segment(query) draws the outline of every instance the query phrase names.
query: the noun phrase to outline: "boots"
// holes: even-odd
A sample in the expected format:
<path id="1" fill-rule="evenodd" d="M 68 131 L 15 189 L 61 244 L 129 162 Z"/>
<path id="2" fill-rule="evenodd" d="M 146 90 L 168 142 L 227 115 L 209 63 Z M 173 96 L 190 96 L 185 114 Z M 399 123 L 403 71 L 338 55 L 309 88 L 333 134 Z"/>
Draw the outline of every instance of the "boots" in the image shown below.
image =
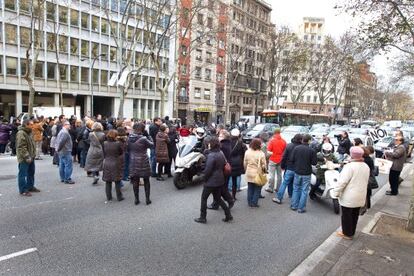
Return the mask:
<path id="1" fill-rule="evenodd" d="M 233 218 L 231 214 L 230 209 L 226 209 L 225 212 L 225 218 L 221 220 L 224 222 L 228 222 L 233 220 Z"/>
<path id="2" fill-rule="evenodd" d="M 144 185 L 146 200 L 146 205 L 148 205 L 152 203 L 150 199 L 150 185 L 149 180 L 145 180 L 144 178 Z"/>
<path id="3" fill-rule="evenodd" d="M 124 198 L 121 191 L 121 182 L 119 181 L 115 183 L 115 188 L 118 202 L 119 201 L 125 200 L 124 199 Z"/>
<path id="4" fill-rule="evenodd" d="M 111 201 L 112 199 L 112 184 L 111 182 L 107 182 L 106 181 L 105 186 L 107 201 Z"/>
<path id="5" fill-rule="evenodd" d="M 193 220 L 196 221 L 194 222 L 201 223 L 205 224 L 207 221 L 205 217 L 203 218 L 204 217 L 200 217 Z"/>
<path id="6" fill-rule="evenodd" d="M 135 182 L 133 183 L 133 187 L 135 198 L 135 205 L 138 205 L 140 203 L 139 196 L 139 182 Z"/>

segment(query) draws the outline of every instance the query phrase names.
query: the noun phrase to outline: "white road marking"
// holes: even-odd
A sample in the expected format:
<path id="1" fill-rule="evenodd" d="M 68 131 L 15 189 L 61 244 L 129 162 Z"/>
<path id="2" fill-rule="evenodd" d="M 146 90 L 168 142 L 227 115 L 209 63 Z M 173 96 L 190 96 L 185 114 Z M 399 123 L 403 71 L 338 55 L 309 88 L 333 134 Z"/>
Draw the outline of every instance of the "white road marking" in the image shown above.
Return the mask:
<path id="1" fill-rule="evenodd" d="M 32 204 L 21 206 L 15 206 L 8 208 L 2 209 L 5 210 L 18 209 L 23 208 L 32 207 L 40 205 L 43 205 L 49 203 L 53 203 L 66 201 L 74 199 L 74 197 L 69 197 L 59 200 L 51 200 L 39 202 Z"/>
<path id="2" fill-rule="evenodd" d="M 0 257 L 0 262 L 3 261 L 13 258 L 23 255 L 31 253 L 37 251 L 37 248 L 31 248 L 24 250 L 10 254 L 6 255 Z"/>

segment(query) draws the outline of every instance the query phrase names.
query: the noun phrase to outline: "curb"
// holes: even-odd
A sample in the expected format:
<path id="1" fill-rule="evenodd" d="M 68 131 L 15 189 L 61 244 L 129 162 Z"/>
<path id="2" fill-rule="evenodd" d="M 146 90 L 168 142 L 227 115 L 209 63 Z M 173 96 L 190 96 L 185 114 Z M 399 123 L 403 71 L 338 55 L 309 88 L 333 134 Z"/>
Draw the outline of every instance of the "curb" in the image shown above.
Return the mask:
<path id="1" fill-rule="evenodd" d="M 339 244 L 342 239 L 336 235 L 336 232 L 341 230 L 341 225 L 318 247 L 305 259 L 293 270 L 289 274 L 290 276 L 294 276 L 309 275 L 322 260 Z M 389 182 L 388 182 L 372 196 L 371 201 L 371 208 L 380 200 L 385 197 L 385 192 L 389 187 Z M 367 231 L 369 232 L 376 224 L 382 214 L 379 212 L 374 215 L 374 218 L 370 219 L 363 227 L 362 232 Z"/>

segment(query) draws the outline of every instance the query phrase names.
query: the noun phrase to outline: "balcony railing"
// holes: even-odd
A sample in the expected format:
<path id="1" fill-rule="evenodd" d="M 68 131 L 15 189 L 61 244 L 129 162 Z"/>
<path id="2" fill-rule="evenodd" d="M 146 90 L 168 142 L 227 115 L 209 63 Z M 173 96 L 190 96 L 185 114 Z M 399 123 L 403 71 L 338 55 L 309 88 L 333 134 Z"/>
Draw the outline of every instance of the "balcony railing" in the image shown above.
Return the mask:
<path id="1" fill-rule="evenodd" d="M 178 96 L 178 102 L 183 103 L 188 103 L 189 101 L 189 97 L 187 96 Z"/>

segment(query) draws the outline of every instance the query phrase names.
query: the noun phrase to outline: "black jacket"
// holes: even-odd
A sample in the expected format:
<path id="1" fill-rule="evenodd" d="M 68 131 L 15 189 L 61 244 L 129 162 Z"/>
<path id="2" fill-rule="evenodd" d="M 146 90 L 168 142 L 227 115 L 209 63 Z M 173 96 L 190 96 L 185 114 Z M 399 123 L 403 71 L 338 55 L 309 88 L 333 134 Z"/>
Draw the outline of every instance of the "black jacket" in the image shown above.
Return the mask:
<path id="1" fill-rule="evenodd" d="M 150 125 L 149 130 L 149 134 L 152 139 L 153 142 L 155 147 L 156 143 L 156 137 L 159 131 L 159 126 L 153 123 L 153 124 Z"/>
<path id="2" fill-rule="evenodd" d="M 220 187 L 225 184 L 224 183 L 225 180 L 223 170 L 224 170 L 225 160 L 223 154 L 220 150 L 210 150 L 208 154 L 204 171 L 203 171 L 205 183 L 204 184 L 205 187 Z"/>
<path id="3" fill-rule="evenodd" d="M 350 154 L 350 149 L 352 145 L 352 144 L 349 138 L 341 139 L 338 138 L 338 141 L 339 145 L 337 151 L 340 154 Z"/>
<path id="4" fill-rule="evenodd" d="M 287 145 L 287 146 L 282 157 L 281 166 L 282 169 L 285 170 L 289 170 L 294 171 L 295 169 L 293 162 L 293 150 L 298 146 L 302 144 L 298 143 L 291 143 Z"/>
<path id="5" fill-rule="evenodd" d="M 243 167 L 244 156 L 247 149 L 246 145 L 243 143 L 241 139 L 234 139 L 230 142 L 232 147 L 230 160 L 227 161 L 230 162 L 232 169 L 232 176 L 239 176 L 243 174 L 244 174 L 244 165 Z"/>
<path id="6" fill-rule="evenodd" d="M 317 156 L 316 152 L 307 145 L 301 144 L 294 148 L 292 155 L 292 161 L 294 166 L 294 170 L 296 174 L 303 175 L 311 175 L 312 171 L 312 165 L 316 165 L 317 163 Z"/>
<path id="7" fill-rule="evenodd" d="M 231 149 L 232 151 L 231 141 L 227 139 L 220 141 L 220 148 L 222 152 L 223 152 L 227 162 L 230 162 L 231 156 Z"/>

